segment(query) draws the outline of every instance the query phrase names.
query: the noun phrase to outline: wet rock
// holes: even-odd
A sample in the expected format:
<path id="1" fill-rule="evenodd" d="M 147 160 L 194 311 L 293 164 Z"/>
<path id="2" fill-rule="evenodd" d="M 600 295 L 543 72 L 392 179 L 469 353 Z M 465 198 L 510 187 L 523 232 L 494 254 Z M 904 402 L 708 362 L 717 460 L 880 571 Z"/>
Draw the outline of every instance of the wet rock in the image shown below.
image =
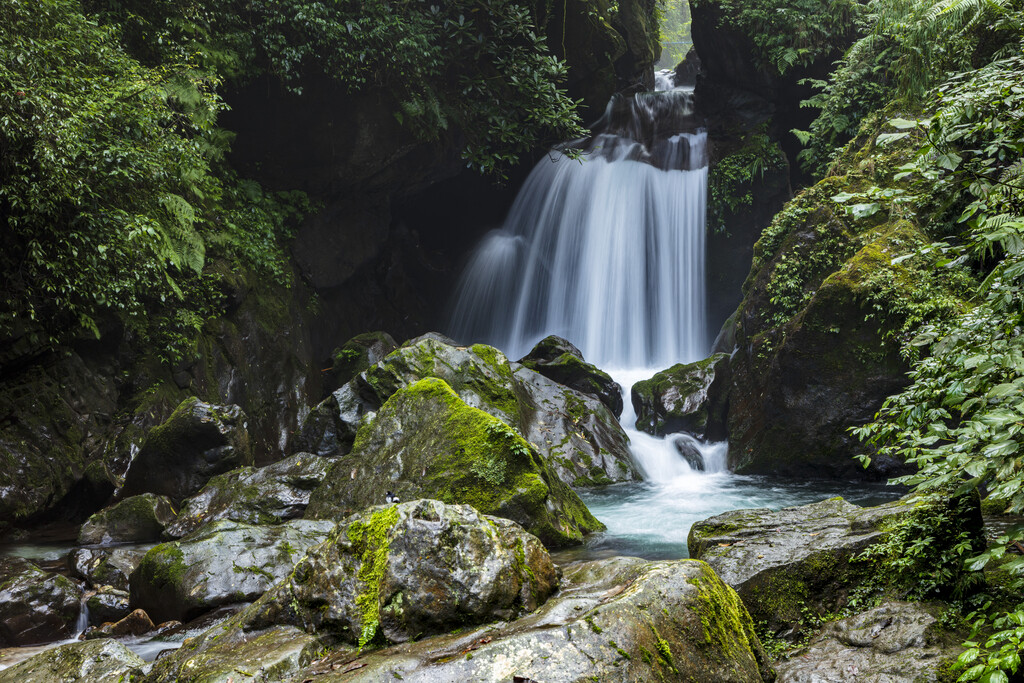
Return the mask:
<path id="1" fill-rule="evenodd" d="M 76 576 L 85 580 L 94 588 L 109 586 L 121 590 L 128 590 L 128 578 L 151 546 L 127 548 L 123 547 L 107 548 L 79 548 L 71 552 L 68 559 L 69 569 Z"/>
<path id="2" fill-rule="evenodd" d="M 606 373 L 585 361 L 579 349 L 563 338 L 551 335 L 540 342 L 518 363 L 562 385 L 598 399 L 619 419 L 623 410 L 622 387 Z"/>
<path id="3" fill-rule="evenodd" d="M 302 516 L 308 504 L 311 492 L 320 484 L 332 462 L 308 453 L 300 453 L 263 468 L 243 467 L 214 477 L 194 496 L 184 502 L 174 523 L 165 528 L 165 537 L 180 538 L 213 521 L 230 520 L 252 524 L 272 524 Z"/>
<path id="4" fill-rule="evenodd" d="M 723 580 L 737 591 L 755 621 L 763 621 L 773 630 L 783 633 L 800 626 L 805 609 L 821 614 L 834 612 L 844 605 L 850 592 L 864 581 L 873 569 L 868 563 L 851 562 L 852 558 L 885 538 L 885 529 L 911 510 L 912 506 L 902 501 L 863 509 L 837 497 L 809 505 L 785 508 L 777 511 L 762 509 L 731 511 L 694 524 L 687 539 L 691 556 L 707 562 Z"/>
<path id="5" fill-rule="evenodd" d="M 144 609 L 157 622 L 173 619 L 187 621 L 218 606 L 253 600 L 286 575 L 307 548 L 324 540 L 334 522 L 294 520 L 271 526 L 256 526 L 226 520 L 216 521 L 180 540 L 159 545 L 149 550 L 130 578 L 131 605 Z"/>
<path id="6" fill-rule="evenodd" d="M 680 455 L 694 471 L 705 471 L 706 467 L 703 456 L 692 438 L 683 435 L 673 439 L 673 444 Z"/>
<path id="7" fill-rule="evenodd" d="M 50 642 L 71 637 L 74 625 L 80 611 L 81 589 L 71 580 L 61 575 L 47 572 L 30 562 L 20 558 L 0 557 L 0 646 L 19 646 Z"/>
<path id="8" fill-rule="evenodd" d="M 89 614 L 89 620 L 91 624 L 102 624 L 108 622 L 116 622 L 127 616 L 131 611 L 129 605 L 129 593 L 125 590 L 120 590 L 105 586 L 87 598 L 86 603 Z"/>
<path id="9" fill-rule="evenodd" d="M 775 677 L 747 614 L 735 593 L 721 582 L 703 562 L 689 561 L 646 563 L 640 559 L 620 557 L 569 567 L 558 595 L 535 612 L 519 620 L 408 643 L 369 653 L 339 652 L 301 674 L 325 682 L 374 682 L 399 679 L 418 683 L 461 683 L 465 681 L 646 681 L 669 680 L 710 682 L 771 681 Z"/>
<path id="10" fill-rule="evenodd" d="M 205 403 L 194 397 L 183 401 L 166 422 L 149 431 L 141 448 L 126 473 L 122 495 L 131 495 L 148 492 L 167 496 L 174 500 L 181 500 L 194 494 L 213 476 L 244 465 L 252 465 L 253 457 L 246 428 L 248 419 L 239 406 L 218 406 Z"/>
<path id="11" fill-rule="evenodd" d="M 726 436 L 726 422 L 730 379 L 728 354 L 715 354 L 707 359 L 694 363 L 677 365 L 654 375 L 651 379 L 635 383 L 631 391 L 631 399 L 637 415 L 636 427 L 655 436 L 676 432 L 685 432 L 711 440 L 723 440 Z"/>
<path id="12" fill-rule="evenodd" d="M 77 542 L 82 545 L 158 541 L 165 527 L 175 519 L 175 511 L 169 498 L 148 493 L 127 498 L 93 515 L 82 525 Z"/>
<path id="13" fill-rule="evenodd" d="M 314 409 L 303 428 L 304 442 L 314 453 L 335 455 L 347 453 L 351 448 L 362 419 L 380 408 L 397 390 L 429 377 L 441 378 L 469 405 L 480 409 L 520 431 L 542 454 L 565 484 L 582 486 L 638 479 L 628 448 L 628 440 L 614 416 L 600 401 L 559 384 L 518 364 L 511 364 L 498 349 L 480 344 L 469 347 L 458 347 L 438 340 L 439 335 L 430 334 L 409 343 L 355 378 Z"/>
<path id="14" fill-rule="evenodd" d="M 318 638 L 292 626 L 279 626 L 256 631 L 216 628 L 196 638 L 187 640 L 182 647 L 157 660 L 146 678 L 146 683 L 204 683 L 212 681 L 257 681 L 262 682 L 296 680 L 291 678 L 314 660 L 325 647 Z M 242 679 L 239 672 L 246 672 L 246 678 Z"/>
<path id="15" fill-rule="evenodd" d="M 248 669 L 271 666 L 290 671 L 308 664 L 315 633 L 341 643 L 336 651 L 355 652 L 357 645 L 367 648 L 389 642 L 399 642 L 490 620 L 512 618 L 540 606 L 557 585 L 557 570 L 538 540 L 508 520 L 483 516 L 467 506 L 447 506 L 438 501 L 420 500 L 393 506 L 377 506 L 343 521 L 326 542 L 310 550 L 287 579 L 230 620 L 192 640 L 154 667 L 153 681 L 208 680 L 230 662 L 250 663 Z M 256 642 L 266 639 L 271 660 L 252 661 L 260 655 Z M 175 679 L 183 673 L 191 678 Z"/>
<path id="16" fill-rule="evenodd" d="M 156 627 L 146 612 L 140 608 L 132 611 L 115 622 L 107 622 L 96 628 L 88 630 L 85 634 L 85 639 L 91 639 L 109 637 L 119 637 L 140 636 L 154 631 Z"/>
<path id="17" fill-rule="evenodd" d="M 325 378 L 325 388 L 328 392 L 332 392 L 349 381 L 359 373 L 374 365 L 398 347 L 396 341 L 386 332 L 377 331 L 360 334 L 350 339 L 343 345 L 332 352 L 331 357 L 333 362 L 329 376 Z"/>
<path id="18" fill-rule="evenodd" d="M 38 654 L 10 668 L 0 671 L 0 683 L 125 683 L 142 680 L 143 675 L 142 668 L 145 663 L 140 657 L 120 643 L 106 639 L 65 644 Z"/>
<path id="19" fill-rule="evenodd" d="M 963 649 L 962 638 L 940 627 L 937 618 L 946 607 L 934 604 L 888 602 L 866 612 L 830 623 L 805 647 L 797 651 L 788 659 L 776 664 L 777 683 L 899 683 L 905 681 L 920 683 L 934 683 L 939 680 L 939 670 L 958 656 Z"/>
<path id="20" fill-rule="evenodd" d="M 553 547 L 580 542 L 586 532 L 603 529 L 575 493 L 556 476 L 533 446 L 507 424 L 484 411 L 468 405 L 441 379 L 425 379 L 397 391 L 372 418 L 362 424 L 353 450 L 329 472 L 323 484 L 314 491 L 305 516 L 316 519 L 336 519 L 382 501 L 390 489 L 402 499 L 435 498 L 450 504 L 469 504 L 481 512 L 512 519 Z"/>

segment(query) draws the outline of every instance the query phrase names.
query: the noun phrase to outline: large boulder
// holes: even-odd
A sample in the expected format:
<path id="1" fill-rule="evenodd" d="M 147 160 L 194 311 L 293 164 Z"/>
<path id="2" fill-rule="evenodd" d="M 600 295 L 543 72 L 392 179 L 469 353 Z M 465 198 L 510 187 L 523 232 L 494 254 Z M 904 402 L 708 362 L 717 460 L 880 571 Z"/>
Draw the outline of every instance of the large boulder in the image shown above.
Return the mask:
<path id="1" fill-rule="evenodd" d="M 75 582 L 61 575 L 45 571 L 29 561 L 19 558 L 0 556 L 0 647 L 29 645 L 67 639 L 73 635 L 73 628 L 80 612 L 82 590 Z"/>
<path id="2" fill-rule="evenodd" d="M 330 471 L 322 485 L 313 492 L 306 517 L 333 520 L 382 501 L 387 491 L 392 491 L 402 499 L 435 498 L 450 504 L 467 503 L 481 512 L 512 519 L 553 547 L 580 542 L 586 532 L 605 528 L 590 513 L 574 491 L 561 481 L 531 444 L 508 425 L 484 411 L 468 405 L 441 379 L 424 379 L 398 391 L 360 428 L 353 450 Z"/>
<path id="3" fill-rule="evenodd" d="M 126 683 L 142 680 L 145 661 L 125 646 L 113 640 L 103 639 L 65 644 L 42 652 L 14 666 L 0 671 L 0 683 Z"/>
<path id="4" fill-rule="evenodd" d="M 623 410 L 622 387 L 607 374 L 593 365 L 585 362 L 581 351 L 567 340 L 557 336 L 551 335 L 540 341 L 526 356 L 519 360 L 520 364 L 562 385 L 600 400 L 619 419 Z"/>
<path id="5" fill-rule="evenodd" d="M 128 578 L 138 565 L 151 546 L 143 546 L 103 548 L 79 548 L 71 552 L 68 557 L 68 567 L 71 574 L 85 580 L 94 588 L 109 586 L 121 590 L 128 590 Z"/>
<path id="6" fill-rule="evenodd" d="M 110 586 L 104 586 L 87 597 L 86 603 L 90 624 L 96 625 L 108 622 L 117 622 L 129 615 L 131 611 L 129 603 L 129 591 L 114 588 Z"/>
<path id="7" fill-rule="evenodd" d="M 271 524 L 302 516 L 308 504 L 311 493 L 322 481 L 331 464 L 328 460 L 308 453 L 300 453 L 263 468 L 242 467 L 214 477 L 194 496 L 183 503 L 175 521 L 165 529 L 165 536 L 179 539 L 213 520 L 230 520 L 252 524 Z"/>
<path id="8" fill-rule="evenodd" d="M 241 665 L 245 670 L 272 669 L 282 678 L 309 664 L 318 635 L 332 640 L 336 651 L 347 652 L 391 642 L 402 642 L 487 621 L 508 620 L 539 607 L 555 589 L 559 577 L 555 567 L 538 540 L 508 520 L 484 516 L 467 506 L 448 506 L 433 500 L 420 500 L 393 506 L 371 508 L 342 522 L 326 542 L 310 550 L 287 579 L 224 624 L 203 634 L 154 665 L 152 682 L 210 680 L 218 673 Z"/>
<path id="9" fill-rule="evenodd" d="M 578 486 L 628 481 L 639 478 L 628 449 L 628 439 L 610 410 L 597 399 L 559 384 L 518 364 L 512 364 L 498 349 L 480 344 L 462 348 L 436 335 L 424 335 L 390 354 L 381 362 L 358 375 L 311 412 L 303 429 L 303 441 L 310 450 L 321 455 L 345 454 L 350 450 L 361 421 L 365 416 L 378 410 L 396 390 L 428 377 L 441 378 L 469 405 L 482 410 L 521 432 L 538 450 L 565 483 Z"/>
<path id="10" fill-rule="evenodd" d="M 934 683 L 951 680 L 942 674 L 962 651 L 963 634 L 952 632 L 940 624 L 939 617 L 948 607 L 940 604 L 888 602 L 862 613 L 829 623 L 807 645 L 776 665 L 778 676 L 776 683 L 893 683 L 899 681 L 913 681 L 917 683 Z"/>
<path id="11" fill-rule="evenodd" d="M 637 416 L 636 427 L 654 436 L 677 432 L 686 432 L 698 437 L 719 441 L 726 437 L 726 423 L 730 383 L 729 354 L 719 353 L 696 363 L 679 364 L 657 373 L 649 379 L 635 383 L 631 390 L 631 399 Z"/>
<path id="12" fill-rule="evenodd" d="M 225 520 L 214 522 L 182 540 L 161 544 L 148 551 L 130 578 L 131 605 L 145 610 L 157 623 L 169 620 L 188 621 L 219 606 L 256 599 L 272 585 L 286 576 L 307 548 L 323 541 L 333 526 L 332 522 L 294 520 L 271 526 L 256 526 Z"/>
<path id="13" fill-rule="evenodd" d="M 159 540 L 166 526 L 175 520 L 175 511 L 169 498 L 147 493 L 129 497 L 89 517 L 80 530 L 77 542 L 82 545 L 142 542 Z"/>
<path id="14" fill-rule="evenodd" d="M 873 570 L 871 564 L 851 561 L 867 548 L 884 540 L 889 528 L 914 508 L 904 500 L 864 509 L 837 497 L 809 505 L 785 508 L 775 511 L 768 509 L 735 510 L 695 523 L 689 532 L 688 545 L 691 556 L 707 562 L 723 580 L 737 591 L 755 621 L 764 621 L 769 629 L 784 633 L 800 628 L 806 609 L 818 614 L 834 613 L 844 606 L 851 591 L 865 581 Z"/>
<path id="15" fill-rule="evenodd" d="M 461 683 L 465 681 L 529 681 L 582 683 L 588 681 L 691 681 L 723 683 L 773 681 L 774 674 L 741 601 L 703 562 L 689 561 L 647 563 L 636 558 L 620 557 L 577 565 L 568 569 L 559 594 L 534 613 L 511 623 L 498 623 L 367 653 L 338 651 L 296 676 L 332 683 L 374 682 L 396 680 L 418 683 Z"/>
<path id="16" fill-rule="evenodd" d="M 238 406 L 220 406 L 208 404 L 193 397 L 184 400 L 164 423 L 150 430 L 140 450 L 129 466 L 121 493 L 125 496 L 148 492 L 167 496 L 178 501 L 193 495 L 213 476 L 241 466 L 254 463 L 247 430 L 247 417 Z"/>

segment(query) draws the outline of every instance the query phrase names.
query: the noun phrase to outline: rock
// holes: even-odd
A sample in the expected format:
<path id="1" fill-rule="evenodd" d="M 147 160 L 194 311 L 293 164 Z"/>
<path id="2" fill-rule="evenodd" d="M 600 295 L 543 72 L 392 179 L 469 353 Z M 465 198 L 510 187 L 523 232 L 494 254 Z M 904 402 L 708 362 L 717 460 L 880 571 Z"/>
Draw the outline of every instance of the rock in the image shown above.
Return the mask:
<path id="1" fill-rule="evenodd" d="M 637 415 L 636 425 L 638 429 L 654 435 L 678 432 L 685 432 L 711 440 L 723 440 L 726 436 L 726 421 L 730 383 L 729 354 L 715 354 L 707 359 L 694 363 L 677 365 L 654 375 L 651 379 L 635 383 L 631 391 L 631 399 Z"/>
<path id="2" fill-rule="evenodd" d="M 137 655 L 120 643 L 107 639 L 65 644 L 42 652 L 10 668 L 0 671 L 0 683 L 127 683 L 131 681 L 141 681 L 145 662 Z"/>
<path id="3" fill-rule="evenodd" d="M 294 564 L 309 547 L 324 540 L 334 523 L 294 520 L 271 526 L 254 526 L 238 522 L 223 520 L 213 522 L 181 540 L 162 544 L 148 551 L 130 578 L 131 605 L 145 610 L 157 623 L 173 619 L 185 622 L 219 606 L 253 600 L 290 572 Z"/>
<path id="4" fill-rule="evenodd" d="M 791 657 L 776 664 L 777 683 L 896 683 L 904 681 L 919 683 L 935 683 L 940 680 L 940 670 L 958 656 L 963 649 L 960 643 L 963 639 L 943 628 L 937 621 L 945 605 L 899 602 L 888 602 L 866 612 L 826 624 L 820 633 L 805 647 L 793 653 Z"/>
<path id="5" fill-rule="evenodd" d="M 188 639 L 180 649 L 170 652 L 156 661 L 146 679 L 146 683 L 198 683 L 247 680 L 265 682 L 289 680 L 323 652 L 324 646 L 318 638 L 292 626 L 279 626 L 257 631 L 245 631 L 235 628 L 225 629 L 217 627 L 195 638 Z M 246 679 L 240 678 L 239 672 L 246 672 Z"/>
<path id="6" fill-rule="evenodd" d="M 72 636 L 73 628 L 80 611 L 81 589 L 71 580 L 61 575 L 47 572 L 27 560 L 0 556 L 0 647 L 29 645 L 66 639 Z"/>
<path id="7" fill-rule="evenodd" d="M 329 541 L 310 550 L 288 578 L 258 601 L 240 622 L 247 631 L 286 623 L 319 633 L 331 633 L 349 644 L 392 643 L 448 631 L 456 627 L 500 619 L 508 620 L 539 607 L 555 589 L 559 580 L 555 567 L 540 541 L 509 520 L 484 516 L 466 505 L 447 505 L 437 500 L 419 500 L 392 506 L 377 506 L 347 519 L 331 534 Z"/>
<path id="8" fill-rule="evenodd" d="M 154 631 L 156 627 L 146 612 L 141 609 L 136 609 L 117 621 L 104 623 L 100 627 L 87 631 L 85 635 L 86 639 L 110 637 L 123 637 L 140 636 Z"/>
<path id="9" fill-rule="evenodd" d="M 94 624 L 102 624 L 108 622 L 116 622 L 129 615 L 131 611 L 129 604 L 129 593 L 125 590 L 120 590 L 106 586 L 87 598 L 86 603 L 89 614 L 89 623 Z"/>
<path id="10" fill-rule="evenodd" d="M 774 674 L 745 610 L 735 593 L 721 582 L 704 563 L 689 560 L 650 563 L 634 558 L 620 557 L 572 566 L 567 571 L 559 594 L 534 613 L 511 623 L 495 623 L 484 627 L 400 645 L 368 653 L 338 652 L 294 677 L 296 681 L 307 677 L 322 683 L 400 680 L 415 683 L 461 683 L 465 681 L 527 681 L 554 682 L 675 680 L 715 683 L 774 680 Z"/>
<path id="11" fill-rule="evenodd" d="M 674 68 L 674 83 L 675 87 L 692 87 L 696 85 L 698 75 L 701 71 L 702 67 L 700 57 L 692 46 L 682 61 Z"/>
<path id="12" fill-rule="evenodd" d="M 361 373 L 312 411 L 303 428 L 303 441 L 311 451 L 323 455 L 345 454 L 350 450 L 361 420 L 381 407 L 397 390 L 429 377 L 441 378 L 469 405 L 482 410 L 520 431 L 538 450 L 566 484 L 581 486 L 639 479 L 628 449 L 628 440 L 612 413 L 598 400 L 558 384 L 518 364 L 511 364 L 499 350 L 480 344 L 462 348 L 439 340 L 440 335 L 432 333 L 409 342 L 376 365 Z"/>
<path id="13" fill-rule="evenodd" d="M 170 538 L 180 538 L 215 520 L 230 520 L 252 524 L 272 524 L 302 516 L 308 504 L 311 491 L 321 483 L 331 464 L 329 460 L 307 453 L 300 453 L 263 468 L 243 467 L 214 477 L 194 496 L 184 502 L 175 522 L 166 528 L 165 535 Z"/>
<path id="14" fill-rule="evenodd" d="M 694 524 L 689 532 L 688 545 L 691 556 L 706 561 L 723 580 L 737 591 L 755 621 L 764 621 L 771 630 L 783 632 L 800 627 L 805 609 L 819 614 L 834 613 L 844 605 L 850 592 L 864 581 L 873 570 L 870 564 L 850 562 L 852 558 L 885 538 L 885 529 L 912 510 L 912 506 L 901 500 L 876 507 L 860 508 L 837 497 L 809 505 L 785 508 L 777 511 L 762 509 L 731 511 Z"/>
<path id="15" fill-rule="evenodd" d="M 673 444 L 677 450 L 693 471 L 705 471 L 706 467 L 703 456 L 692 438 L 687 435 L 682 435 L 673 439 Z"/>
<path id="16" fill-rule="evenodd" d="M 150 546 L 128 548 L 123 547 L 109 548 L 80 548 L 71 552 L 68 558 L 69 569 L 76 576 L 85 580 L 94 588 L 109 586 L 119 590 L 128 590 L 128 578 L 141 561 Z"/>
<path id="17" fill-rule="evenodd" d="M 91 516 L 80 529 L 78 543 L 82 545 L 158 541 L 167 525 L 174 521 L 175 513 L 171 501 L 165 496 L 158 496 L 151 493 L 147 493 L 126 498 Z"/>
<path id="18" fill-rule="evenodd" d="M 252 465 L 253 458 L 246 429 L 246 416 L 238 406 L 217 406 L 205 403 L 196 398 L 189 398 L 182 402 L 166 422 L 150 430 L 139 452 L 129 467 L 121 493 L 126 496 L 146 492 L 164 495 L 176 500 L 181 500 L 194 494 L 213 476 L 243 465 Z"/>
<path id="19" fill-rule="evenodd" d="M 518 362 L 524 366 L 560 384 L 598 399 L 619 419 L 623 410 L 622 387 L 606 373 L 584 361 L 582 353 L 573 345 L 565 339 L 552 335 L 544 339 L 533 348 L 530 353 Z"/>
<path id="20" fill-rule="evenodd" d="M 331 357 L 333 361 L 329 377 L 325 378 L 325 388 L 328 392 L 332 392 L 342 385 L 349 381 L 359 373 L 374 365 L 399 346 L 394 339 L 385 332 L 378 331 L 360 334 L 350 339 L 343 345 L 332 352 Z"/>
<path id="21" fill-rule="evenodd" d="M 393 491 L 403 500 L 430 497 L 451 504 L 470 504 L 480 512 L 512 519 L 553 547 L 580 542 L 586 532 L 605 528 L 589 512 L 577 495 L 554 474 L 537 451 L 508 425 L 484 411 L 465 404 L 443 380 L 431 378 L 398 390 L 360 429 L 353 450 L 329 472 L 323 484 L 314 491 L 305 516 L 315 519 L 335 519 L 383 501 L 386 491 Z"/>

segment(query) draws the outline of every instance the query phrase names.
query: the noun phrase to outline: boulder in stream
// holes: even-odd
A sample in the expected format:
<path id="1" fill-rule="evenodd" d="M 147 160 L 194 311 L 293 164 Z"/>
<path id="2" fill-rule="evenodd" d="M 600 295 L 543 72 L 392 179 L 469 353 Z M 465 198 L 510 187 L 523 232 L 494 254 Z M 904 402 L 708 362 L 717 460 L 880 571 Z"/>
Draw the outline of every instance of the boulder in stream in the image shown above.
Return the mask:
<path id="1" fill-rule="evenodd" d="M 73 628 L 80 612 L 82 591 L 76 583 L 62 575 L 48 572 L 29 561 L 21 558 L 0 556 L 0 647 L 32 645 L 66 639 L 73 635 Z"/>
<path id="2" fill-rule="evenodd" d="M 777 683 L 892 683 L 911 680 L 915 683 L 935 683 L 952 679 L 940 677 L 941 670 L 948 667 L 964 649 L 961 644 L 963 637 L 940 626 L 938 618 L 947 606 L 939 604 L 888 602 L 865 612 L 829 623 L 804 647 L 796 651 L 787 659 L 776 664 Z"/>
<path id="3" fill-rule="evenodd" d="M 695 363 L 679 364 L 657 373 L 649 379 L 635 383 L 631 390 L 631 400 L 637 415 L 636 427 L 654 436 L 677 432 L 685 432 L 711 440 L 723 440 L 726 436 L 726 422 L 730 381 L 728 354 L 720 353 Z"/>
<path id="4" fill-rule="evenodd" d="M 169 498 L 148 493 L 126 498 L 92 515 L 81 527 L 77 542 L 82 545 L 159 541 L 165 527 L 175 520 L 175 511 Z"/>
<path id="5" fill-rule="evenodd" d="M 386 332 L 377 331 L 359 334 L 345 342 L 342 346 L 335 349 L 331 354 L 332 365 L 329 373 L 324 379 L 326 391 L 333 391 L 349 381 L 359 373 L 374 365 L 398 347 L 397 342 Z"/>
<path id="6" fill-rule="evenodd" d="M 325 521 L 291 520 L 277 525 L 257 526 L 225 520 L 211 523 L 183 539 L 159 545 L 148 551 L 130 578 L 131 605 L 145 610 L 157 623 L 169 620 L 187 621 L 219 606 L 254 600 L 275 583 L 285 577 L 307 548 L 323 541 L 335 523 Z"/>
<path id="7" fill-rule="evenodd" d="M 247 430 L 247 417 L 238 405 L 221 406 L 209 404 L 194 397 L 184 400 L 164 423 L 152 428 L 148 433 L 142 446 L 128 468 L 120 495 L 128 496 L 147 492 L 167 496 L 177 502 L 194 494 L 213 476 L 235 468 L 253 463 L 253 455 Z"/>
<path id="8" fill-rule="evenodd" d="M 565 483 L 576 486 L 602 484 L 639 479 L 628 448 L 628 439 L 611 411 L 598 399 L 557 383 L 519 364 L 510 362 L 499 350 L 482 344 L 460 347 L 438 335 L 428 334 L 406 344 L 344 385 L 313 410 L 304 424 L 301 441 L 310 451 L 325 456 L 346 454 L 351 450 L 362 419 L 377 410 L 397 391 L 427 377 L 443 379 L 466 404 L 484 411 L 519 431 L 533 444 Z"/>
<path id="9" fill-rule="evenodd" d="M 562 385 L 600 400 L 617 418 L 621 417 L 623 408 L 622 387 L 607 374 L 590 363 L 585 362 L 582 352 L 567 340 L 552 334 L 541 341 L 518 363 Z"/>
<path id="10" fill-rule="evenodd" d="M 271 524 L 302 516 L 308 504 L 311 492 L 321 483 L 332 463 L 327 459 L 307 453 L 299 453 L 271 465 L 260 468 L 244 467 L 213 477 L 196 495 L 184 502 L 174 523 L 166 527 L 165 536 L 179 539 L 213 520 L 230 520 L 252 524 Z"/>
<path id="11" fill-rule="evenodd" d="M 86 598 L 86 604 L 88 608 L 90 624 L 102 624 L 108 622 L 116 622 L 129 615 L 131 611 L 129 604 L 129 593 L 125 590 L 116 589 L 106 585 Z"/>
<path id="12" fill-rule="evenodd" d="M 809 505 L 790 507 L 775 511 L 768 509 L 735 510 L 695 523 L 689 532 L 688 543 L 690 556 L 707 562 L 723 580 L 737 591 L 755 621 L 764 621 L 770 629 L 783 633 L 800 626 L 806 608 L 821 614 L 835 612 L 844 605 L 850 592 L 866 579 L 872 568 L 870 564 L 850 561 L 858 554 L 884 539 L 888 528 L 914 507 L 902 500 L 874 507 L 862 508 L 837 497 Z"/>
<path id="13" fill-rule="evenodd" d="M 322 485 L 313 492 L 306 516 L 317 519 L 338 519 L 366 507 L 383 502 L 386 491 L 394 491 L 400 499 L 435 498 L 450 504 L 469 504 L 482 513 L 512 519 L 553 547 L 580 542 L 585 533 L 605 528 L 591 515 L 576 493 L 556 476 L 536 448 L 505 423 L 484 411 L 466 404 L 445 381 L 431 377 L 397 390 L 376 414 L 361 425 L 353 450 L 330 471 Z"/>
<path id="14" fill-rule="evenodd" d="M 142 680 L 144 661 L 121 643 L 108 639 L 100 639 L 65 644 L 42 652 L 14 666 L 0 671 L 0 683 L 125 683 Z"/>

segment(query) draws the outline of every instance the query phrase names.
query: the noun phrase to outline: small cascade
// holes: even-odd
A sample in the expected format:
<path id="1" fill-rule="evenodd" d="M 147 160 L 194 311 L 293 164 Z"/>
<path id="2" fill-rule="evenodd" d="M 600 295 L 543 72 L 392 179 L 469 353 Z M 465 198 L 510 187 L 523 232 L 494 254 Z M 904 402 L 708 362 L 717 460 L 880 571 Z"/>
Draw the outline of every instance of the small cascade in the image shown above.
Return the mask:
<path id="1" fill-rule="evenodd" d="M 655 91 L 667 91 L 675 89 L 675 72 L 671 69 L 663 69 L 655 72 Z"/>
<path id="2" fill-rule="evenodd" d="M 84 593 L 80 601 L 80 608 L 72 634 L 71 639 L 78 640 L 83 633 L 87 630 L 90 624 L 90 616 L 88 606 L 88 597 L 93 593 Z"/>
<path id="3" fill-rule="evenodd" d="M 503 227 L 487 236 L 472 257 L 457 288 L 450 332 L 457 339 L 490 342 L 514 358 L 525 354 L 540 338 L 553 333 L 571 339 L 591 362 L 608 367 L 660 367 L 705 357 L 708 340 L 705 317 L 705 216 L 707 176 L 706 134 L 697 126 L 691 89 L 612 98 L 592 137 L 571 145 L 582 152 L 579 160 L 557 150 L 537 164 L 521 190 Z"/>

